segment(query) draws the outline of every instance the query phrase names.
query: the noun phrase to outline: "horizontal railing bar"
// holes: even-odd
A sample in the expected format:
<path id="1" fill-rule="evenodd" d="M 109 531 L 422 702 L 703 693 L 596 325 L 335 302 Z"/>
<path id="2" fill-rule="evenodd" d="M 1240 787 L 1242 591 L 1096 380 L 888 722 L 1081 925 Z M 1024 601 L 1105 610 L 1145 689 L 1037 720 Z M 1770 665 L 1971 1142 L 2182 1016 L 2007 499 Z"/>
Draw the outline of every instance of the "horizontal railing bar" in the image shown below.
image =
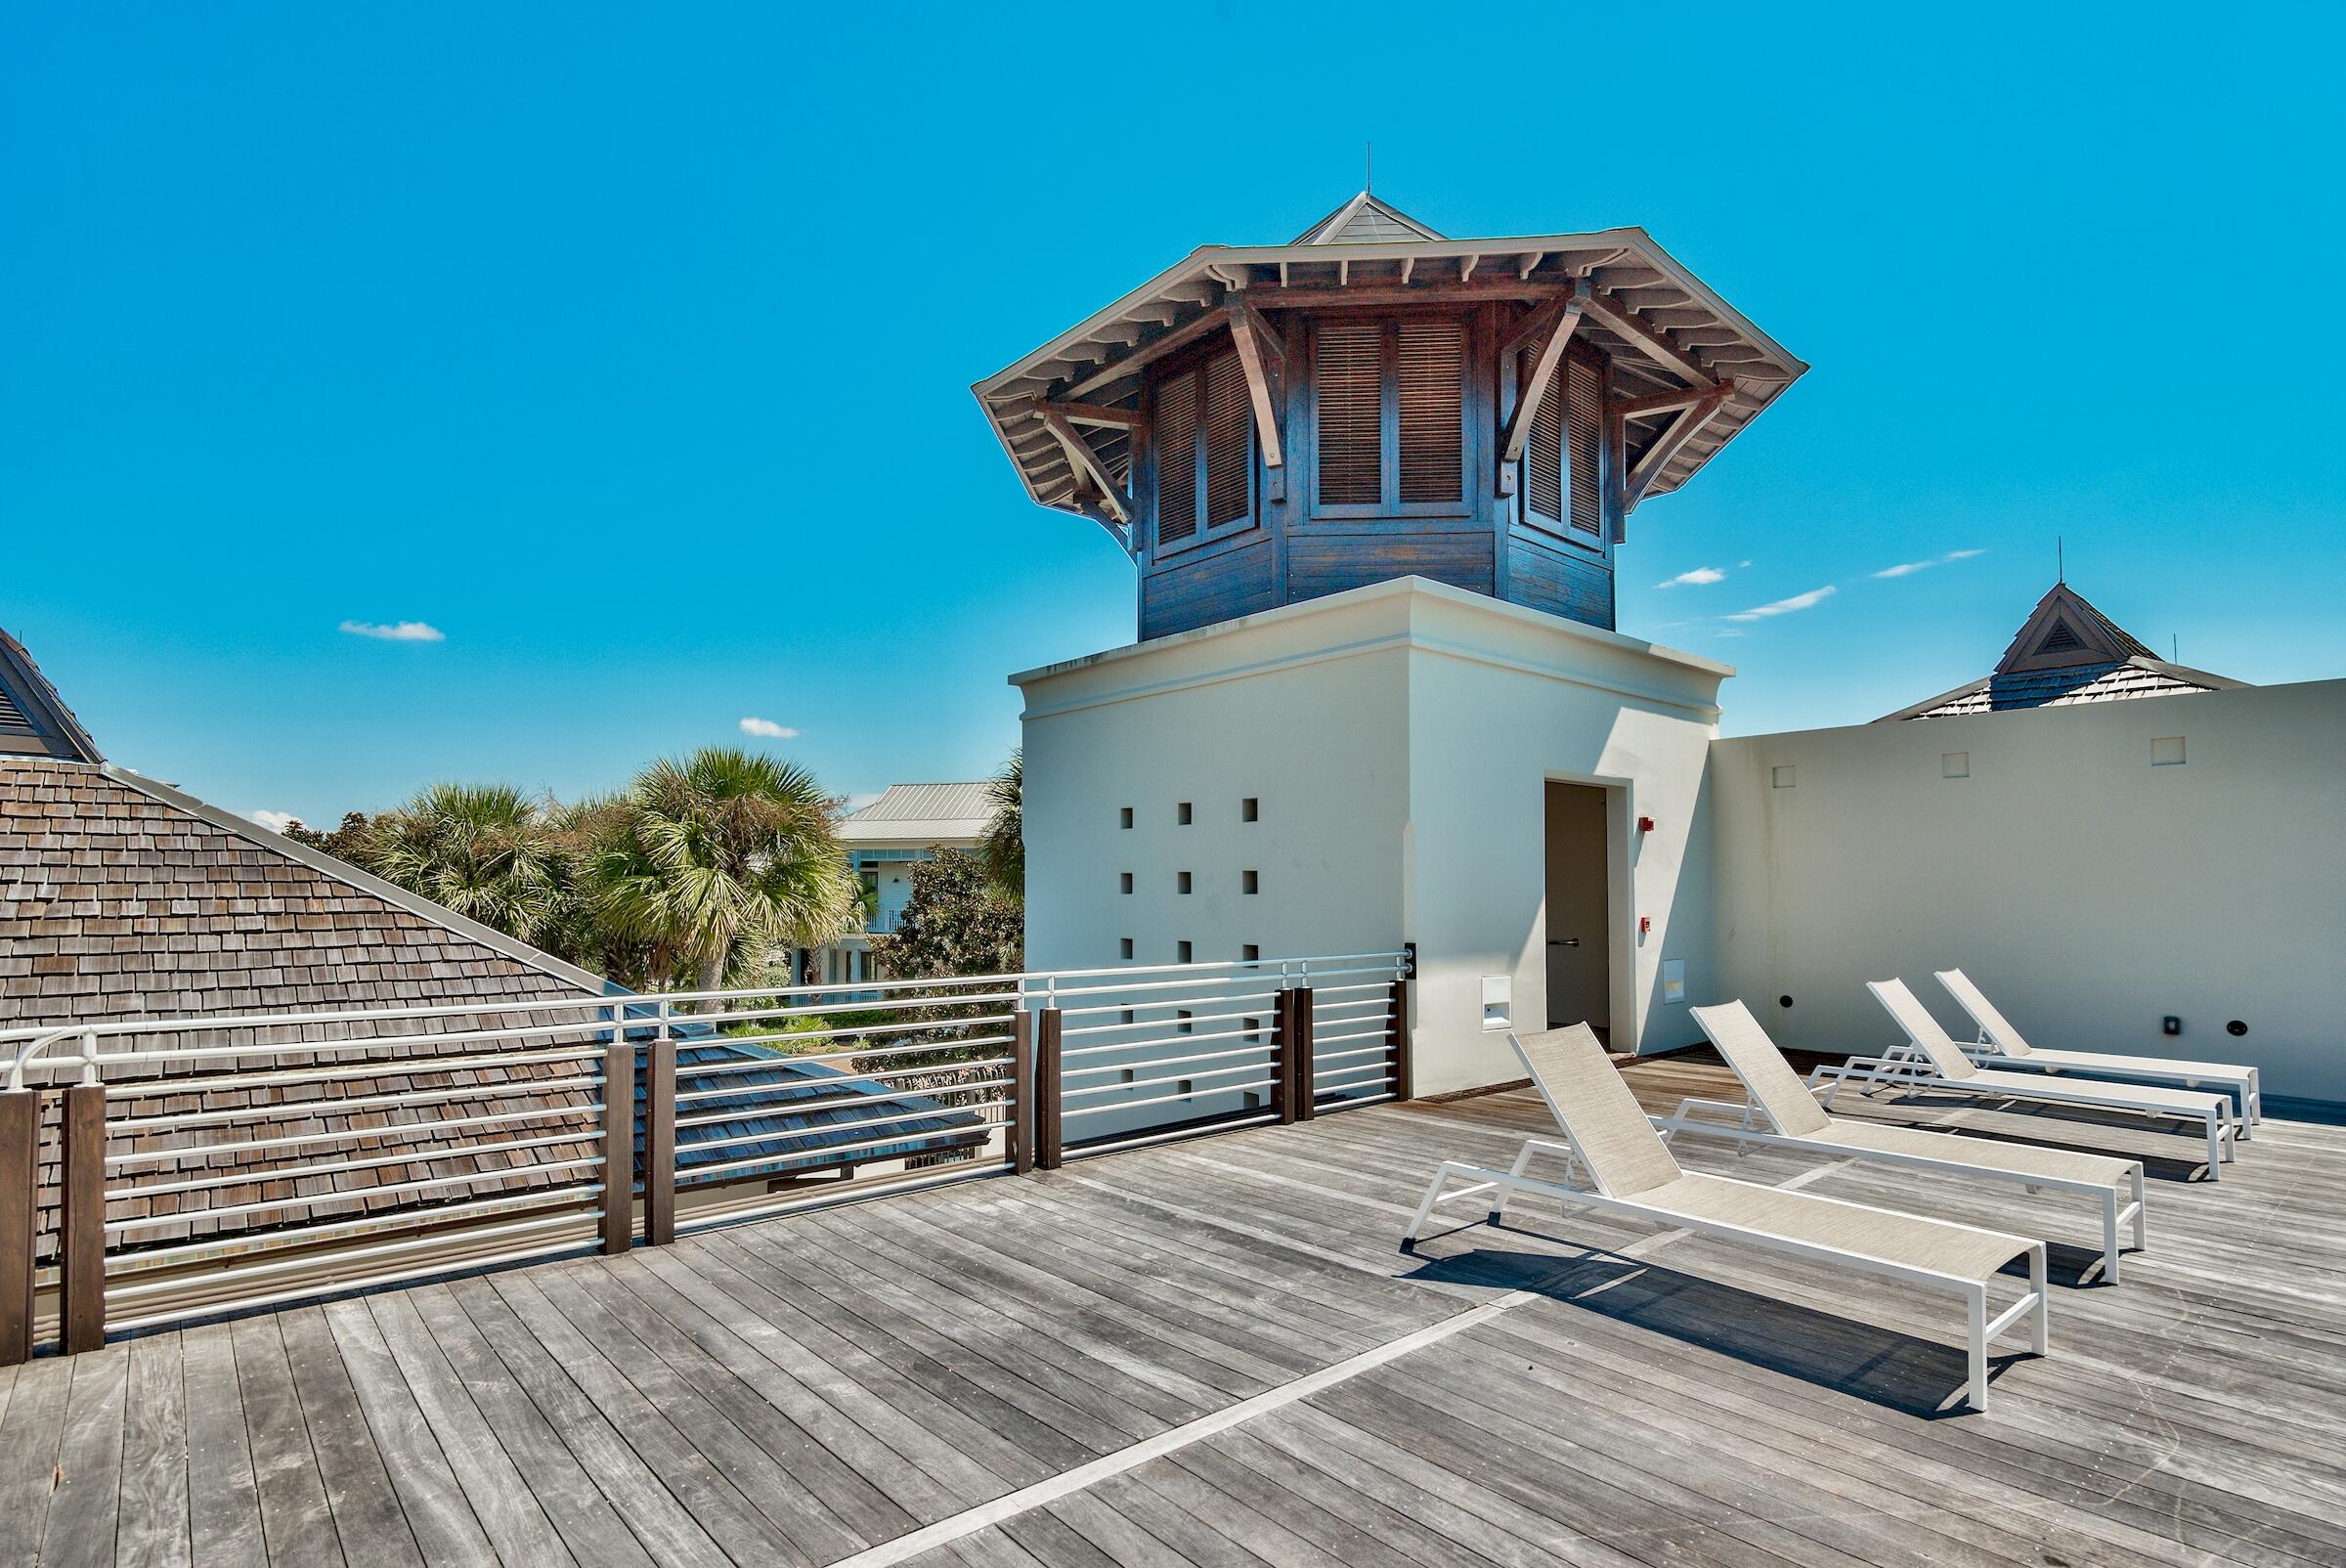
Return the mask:
<path id="1" fill-rule="evenodd" d="M 418 1075 L 578 1061 L 600 1062 L 609 1048 L 605 1044 L 482 1056 L 421 1057 L 220 1074 L 189 1074 L 106 1082 L 105 1086 L 109 1100 L 148 1098 L 172 1094 L 196 1094 L 383 1075 Z M 578 1080 L 559 1076 L 526 1080 L 537 1085 L 564 1085 Z"/>
<path id="2" fill-rule="evenodd" d="M 679 1116 L 674 1124 L 681 1129 L 737 1121 L 749 1116 L 770 1116 L 781 1117 L 803 1115 L 813 1111 L 909 1099 L 934 1098 L 968 1090 L 972 1085 L 964 1083 L 926 1089 L 914 1089 L 883 1094 L 860 1094 L 833 1100 L 779 1104 L 767 1110 L 720 1111 L 688 1117 Z M 1013 1066 L 1006 1057 L 961 1067 L 903 1069 L 889 1076 L 901 1077 L 940 1071 L 973 1070 Z M 712 1091 L 699 1091 L 699 1098 L 713 1097 Z M 676 1098 L 680 1104 L 687 1098 L 680 1093 Z"/>
<path id="3" fill-rule="evenodd" d="M 1064 1020 L 1120 1012 L 1148 1012 L 1178 1008 L 1259 1001 L 1274 1008 L 1282 991 L 1274 988 L 1210 996 L 1196 996 L 1185 994 L 1156 1001 L 1127 1000 L 1091 1006 L 1060 1009 Z M 1148 1026 L 1145 1022 L 1136 1020 L 1133 1024 L 1113 1026 Z M 1097 1029 L 1102 1025 L 1081 1025 L 1082 1028 Z M 1079 1032 L 1074 1027 L 1064 1032 Z"/>
<path id="4" fill-rule="evenodd" d="M 1346 1051 L 1319 1054 L 1316 1050 L 1315 1059 L 1316 1067 L 1328 1062 L 1358 1057 L 1371 1056 L 1382 1057 L 1389 1056 L 1389 1046 L 1371 1046 Z"/>
<path id="5" fill-rule="evenodd" d="M 1129 1083 L 1105 1084 L 1064 1091 L 1063 1101 L 1147 1089 L 1183 1082 L 1195 1084 L 1211 1079 L 1263 1072 L 1269 1064 L 1257 1063 L 1236 1067 L 1218 1068 L 1195 1072 L 1135 1079 Z M 1212 1092 L 1224 1092 L 1218 1085 Z"/>
<path id="6" fill-rule="evenodd" d="M 1372 1094 L 1326 1101 L 1316 1106 L 1317 1111 L 1346 1111 L 1362 1107 L 1393 1101 L 1398 1097 L 1388 1090 Z"/>
<path id="7" fill-rule="evenodd" d="M 1217 1119 L 1202 1125 L 1164 1128 L 1135 1136 L 1111 1141 L 1068 1146 L 1064 1153 L 1067 1158 L 1085 1157 L 1213 1135 L 1276 1122 L 1278 1118 L 1274 1112 L 1259 1112 L 1227 1119 Z"/>
<path id="8" fill-rule="evenodd" d="M 797 1151 L 686 1168 L 678 1172 L 679 1185 L 700 1183 L 744 1170 L 765 1170 L 776 1166 L 837 1159 L 850 1153 L 910 1145 L 902 1158 L 929 1152 L 921 1146 L 968 1141 L 972 1133 L 996 1131 L 1006 1123 L 980 1122 L 972 1127 L 929 1134 L 900 1134 L 816 1150 Z"/>
<path id="9" fill-rule="evenodd" d="M 1341 1044 L 1356 1040 L 1384 1040 L 1388 1038 L 1387 1030 L 1382 1026 L 1371 1029 L 1315 1037 L 1315 1052 L 1320 1044 Z"/>
<path id="10" fill-rule="evenodd" d="M 227 1045 L 153 1047 L 98 1052 L 95 1060 L 103 1069 L 132 1066 L 164 1067 L 174 1064 L 261 1056 L 338 1053 L 373 1050 L 412 1051 L 413 1047 L 456 1044 L 469 1046 L 500 1041 L 568 1034 L 609 1035 L 611 1024 L 564 1023 L 448 1032 Z M 396 1061 L 431 1060 L 412 1054 L 389 1059 Z M 599 1040 L 590 1043 L 599 1049 L 609 1041 Z"/>
<path id="11" fill-rule="evenodd" d="M 482 1098 L 484 1088 L 497 1089 L 502 1086 L 474 1084 L 377 1095 L 264 1103 L 227 1109 L 109 1118 L 109 1136 L 123 1136 L 152 1131 L 173 1131 L 227 1122 L 284 1119 L 401 1108 L 453 1100 Z M 538 1092 L 550 1098 L 599 1086 L 605 1081 L 600 1072 L 585 1075 L 528 1080 Z M 588 1108 L 573 1106 L 548 1109 L 576 1111 Z"/>
<path id="12" fill-rule="evenodd" d="M 346 1280 L 334 1279 L 263 1295 L 205 1302 L 183 1310 L 159 1312 L 138 1318 L 118 1320 L 109 1315 L 105 1327 L 109 1332 L 125 1332 L 190 1318 L 233 1311 L 249 1311 L 312 1298 L 404 1283 L 451 1273 L 517 1263 L 575 1251 L 591 1244 L 594 1239 L 591 1229 L 576 1240 L 561 1241 L 478 1258 L 457 1258 Z"/>
<path id="13" fill-rule="evenodd" d="M 1261 1057 L 1272 1047 L 1266 1044 L 1169 1058 L 1151 1058 L 1129 1064 L 1108 1064 L 1092 1067 L 1063 1069 L 1062 1079 L 1135 1068 L 1142 1067 L 1158 1067 L 1192 1062 L 1226 1060 L 1240 1057 Z"/>
<path id="14" fill-rule="evenodd" d="M 339 1264 L 425 1249 L 457 1247 L 503 1236 L 532 1233 L 554 1227 L 578 1227 L 592 1216 L 579 1210 L 471 1229 L 369 1244 L 333 1252 L 331 1262 Z M 320 1267 L 328 1261 L 325 1255 L 314 1253 L 243 1265 L 224 1274 L 196 1276 L 174 1275 L 139 1283 L 108 1284 L 107 1292 L 109 1308 L 114 1302 L 175 1292 L 215 1281 L 256 1279 Z M 207 1304 L 206 1311 L 219 1309 Z"/>
<path id="15" fill-rule="evenodd" d="M 1008 1043 L 1013 1037 L 1005 1035 L 944 1042 L 926 1042 L 870 1049 L 803 1055 L 778 1055 L 765 1062 L 717 1065 L 726 1069 L 745 1071 L 757 1067 L 770 1068 L 778 1066 L 799 1065 L 830 1066 L 837 1063 L 880 1059 L 922 1053 L 938 1054 Z M 717 1069 L 688 1068 L 679 1065 L 678 1075 L 709 1075 Z M 849 1077 L 864 1075 L 850 1072 L 843 1074 Z"/>
<path id="16" fill-rule="evenodd" d="M 792 1041 L 872 1037 L 922 1030 L 979 1027 L 1013 1023 L 1016 1015 L 1005 1012 L 965 1019 L 929 1019 L 757 1035 L 721 1035 L 703 1040 L 687 1038 L 677 1043 L 686 1046 L 727 1046 L 744 1048 Z M 740 1064 L 702 1064 L 694 1069 L 710 1071 L 739 1069 Z M 775 1054 L 787 1057 L 807 1057 L 812 1053 L 785 1052 Z"/>
<path id="17" fill-rule="evenodd" d="M 902 1175 L 874 1178 L 857 1178 L 809 1192 L 775 1196 L 763 1201 L 716 1203 L 694 1216 L 679 1215 L 677 1234 L 692 1234 L 798 1211 L 870 1201 L 887 1197 L 913 1193 L 960 1181 L 1009 1174 L 1011 1167 L 1007 1159 L 973 1159 L 964 1164 Z"/>
<path id="18" fill-rule="evenodd" d="M 798 1139 L 818 1138 L 836 1131 L 859 1132 L 938 1117 L 937 1111 L 909 1111 L 892 1115 L 833 1122 L 798 1129 L 738 1134 L 717 1139 L 697 1140 L 679 1149 L 679 1154 Z M 945 1113 L 958 1117 L 977 1117 L 978 1112 L 1007 1106 L 1010 1102 L 1006 1097 L 951 1107 Z M 909 1135 L 914 1138 L 936 1136 L 968 1130 L 958 1127 Z M 679 1175 L 695 1175 L 707 1167 L 678 1163 Z M 783 1157 L 823 1154 L 823 1149 L 789 1151 Z M 971 1125 L 982 1123 L 981 1117 Z"/>
<path id="19" fill-rule="evenodd" d="M 1063 1037 L 1120 1033 L 1142 1028 L 1161 1030 L 1171 1024 L 1208 1023 L 1254 1019 L 1269 1020 L 1275 1018 L 1278 1009 L 1275 992 L 1265 1006 L 1223 1013 L 1193 1014 L 1187 1018 L 1163 1018 L 1112 1025 L 1092 1025 L 1063 1029 Z"/>
<path id="20" fill-rule="evenodd" d="M 322 1144 L 374 1141 L 397 1142 L 439 1135 L 459 1129 L 500 1125 L 560 1117 L 600 1119 L 602 1108 L 599 1103 L 587 1106 L 551 1108 L 488 1115 L 396 1123 L 226 1144 L 191 1145 L 165 1149 L 142 1150 L 104 1156 L 107 1167 L 166 1162 L 196 1157 L 208 1158 Z M 108 1125 L 109 1136 L 120 1135 L 120 1124 Z"/>
<path id="21" fill-rule="evenodd" d="M 167 1267 L 181 1261 L 233 1260 L 239 1256 L 262 1256 L 290 1247 L 317 1245 L 342 1237 L 357 1236 L 423 1223 L 436 1224 L 472 1215 L 580 1204 L 585 1198 L 602 1192 L 599 1183 L 586 1187 L 558 1186 L 440 1205 L 406 1207 L 382 1214 L 307 1222 L 254 1233 L 215 1236 L 168 1246 L 141 1248 L 112 1254 L 109 1261 L 118 1269 Z M 194 1210 L 174 1216 L 184 1222 L 209 1211 Z"/>
<path id="22" fill-rule="evenodd" d="M 1234 970 L 1304 979 L 1313 965 L 1354 965 L 1371 961 L 1378 970 L 1402 970 L 1408 955 L 1401 951 L 1200 962 L 811 984 L 776 988 L 501 998 L 493 1003 L 422 1004 L 397 1008 L 324 1010 L 311 1012 L 202 1015 L 16 1025 L 0 1029 L 0 1044 L 34 1041 L 61 1034 L 113 1038 L 135 1033 L 286 1028 L 326 1023 L 378 1022 L 560 1010 L 607 1015 L 575 1026 L 609 1030 L 616 1010 L 629 1029 L 655 1024 L 658 1006 L 713 1000 L 921 990 L 956 985 L 1054 984 L 1069 980 L 1166 974 L 1226 975 Z M 79 1065 L 76 1056 L 37 1057 L 33 1065 Z M 1368 969 L 1323 970 L 1319 974 L 1368 973 Z M 680 1023 L 698 1015 L 679 1015 Z M 0 1060 L 0 1069 L 14 1065 Z"/>
<path id="23" fill-rule="evenodd" d="M 882 998 L 863 1002 L 830 1003 L 670 1015 L 671 1028 L 679 1025 L 713 1025 L 721 1024 L 806 1017 L 828 1018 L 858 1012 L 899 1012 L 911 1007 L 959 1007 L 995 1002 L 1020 1002 L 1022 993 L 1013 990 L 925 998 L 914 1001 Z"/>
<path id="24" fill-rule="evenodd" d="M 1177 1094 L 1121 1102 L 1115 1104 L 1072 1109 L 1063 1111 L 1063 1120 L 1113 1111 L 1140 1109 L 1148 1106 L 1195 1100 L 1198 1094 Z M 1276 1080 L 1266 1078 L 1253 1082 L 1215 1086 L 1211 1094 L 1231 1094 L 1250 1089 L 1271 1087 Z"/>
<path id="25" fill-rule="evenodd" d="M 1315 1073 L 1314 1085 L 1316 1089 L 1349 1089 L 1388 1081 L 1391 1075 L 1389 1069 L 1381 1065 L 1364 1065 L 1337 1070 L 1324 1076 Z"/>
<path id="26" fill-rule="evenodd" d="M 1259 1028 L 1196 1032 L 1164 1036 L 1145 1040 L 1090 1046 L 1063 1053 L 1063 1059 L 1108 1055 L 1127 1056 L 1158 1047 L 1184 1048 L 1189 1045 L 1222 1039 L 1258 1039 L 1271 1034 L 1267 1025 Z"/>
<path id="27" fill-rule="evenodd" d="M 597 1134 L 582 1131 L 525 1139 L 460 1145 L 443 1150 L 410 1150 L 346 1161 L 237 1171 L 181 1181 L 139 1184 L 107 1190 L 105 1197 L 110 1202 L 241 1186 L 263 1186 L 274 1183 L 330 1177 L 395 1165 L 425 1164 L 564 1145 L 576 1145 L 592 1140 Z M 533 1164 L 504 1167 L 499 1174 L 507 1175 L 537 1167 Z"/>
<path id="28" fill-rule="evenodd" d="M 105 1229 L 109 1235 L 214 1220 L 248 1213 L 304 1209 L 335 1201 L 364 1202 L 407 1193 L 437 1190 L 498 1180 L 516 1180 L 567 1169 L 600 1166 L 604 1161 L 597 1155 L 445 1178 L 297 1196 L 283 1199 L 172 1212 L 168 1214 L 106 1222 Z M 601 1182 L 577 1187 L 581 1193 L 600 1193 Z"/>

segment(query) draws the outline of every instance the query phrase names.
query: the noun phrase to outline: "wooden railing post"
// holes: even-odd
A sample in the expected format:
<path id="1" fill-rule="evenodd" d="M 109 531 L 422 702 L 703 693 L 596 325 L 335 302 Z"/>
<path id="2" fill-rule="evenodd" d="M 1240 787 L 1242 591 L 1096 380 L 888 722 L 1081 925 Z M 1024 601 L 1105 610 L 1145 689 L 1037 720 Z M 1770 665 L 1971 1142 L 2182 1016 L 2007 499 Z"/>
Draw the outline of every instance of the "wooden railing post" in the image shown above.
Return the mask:
<path id="1" fill-rule="evenodd" d="M 675 1043 L 670 1024 L 671 1004 L 664 1000 L 658 1003 L 657 1032 L 648 1049 L 644 1129 L 645 1240 L 648 1245 L 672 1244 L 675 1239 L 676 1170 Z"/>
<path id="2" fill-rule="evenodd" d="M 0 1368 L 29 1361 L 33 1351 L 34 1246 L 37 1232 L 36 1154 L 38 1141 L 40 1097 L 37 1090 L 0 1091 Z"/>
<path id="3" fill-rule="evenodd" d="M 1294 1103 L 1291 1042 L 1294 1032 L 1292 1000 L 1294 992 L 1282 985 L 1275 1004 L 1273 1026 L 1270 1107 L 1273 1115 L 1281 1124 L 1294 1121 Z"/>
<path id="4" fill-rule="evenodd" d="M 613 1029 L 603 1059 L 603 1109 L 602 1119 L 603 1198 L 600 1240 L 601 1251 L 609 1256 L 627 1253 L 632 1245 L 634 1194 L 635 1050 L 626 1033 L 624 1004 L 612 1008 Z"/>
<path id="5" fill-rule="evenodd" d="M 1027 1175 L 1035 1168 L 1036 1117 L 1035 1089 L 1038 1075 L 1034 1059 L 1034 1015 L 1025 1009 L 1021 998 L 1012 1016 L 1011 1124 L 1009 1130 L 1011 1163 L 1015 1174 Z"/>
<path id="6" fill-rule="evenodd" d="M 1291 1024 L 1285 1053 L 1291 1079 L 1288 1119 L 1298 1121 L 1312 1120 L 1316 1113 L 1315 1025 L 1313 989 L 1308 984 L 1290 991 Z"/>
<path id="7" fill-rule="evenodd" d="M 1047 1007 L 1033 1014 L 1036 1106 L 1034 1165 L 1045 1170 L 1060 1169 L 1064 1159 L 1063 1092 L 1063 1015 L 1057 1007 Z"/>
<path id="8" fill-rule="evenodd" d="M 1404 1102 L 1413 1098 L 1409 1012 L 1411 983 L 1406 974 L 1394 980 L 1390 988 L 1387 1045 L 1388 1069 L 1396 1099 Z"/>
<path id="9" fill-rule="evenodd" d="M 63 1155 L 60 1231 L 62 1346 L 67 1355 L 100 1348 L 105 1342 L 105 1187 L 106 1091 L 101 1083 L 82 1083 L 65 1090 L 62 1132 Z"/>

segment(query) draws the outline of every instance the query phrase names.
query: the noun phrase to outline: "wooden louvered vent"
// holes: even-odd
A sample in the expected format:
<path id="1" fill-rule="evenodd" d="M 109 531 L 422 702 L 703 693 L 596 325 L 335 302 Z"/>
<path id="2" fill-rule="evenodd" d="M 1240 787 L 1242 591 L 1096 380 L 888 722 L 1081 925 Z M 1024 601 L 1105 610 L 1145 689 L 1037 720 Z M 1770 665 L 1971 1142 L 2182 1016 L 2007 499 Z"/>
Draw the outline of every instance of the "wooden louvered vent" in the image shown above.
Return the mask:
<path id="1" fill-rule="evenodd" d="M 1197 531 L 1196 453 L 1199 374 L 1194 370 L 1165 379 L 1156 387 L 1154 428 L 1156 443 L 1156 541 L 1159 546 L 1188 540 Z"/>
<path id="2" fill-rule="evenodd" d="M 1456 503 L 1462 490 L 1464 326 L 1457 320 L 1406 320 L 1399 324 L 1397 362 L 1399 432 L 1399 494 L 1403 503 Z"/>
<path id="3" fill-rule="evenodd" d="M 1318 329 L 1315 370 L 1318 451 L 1318 493 L 1323 504 L 1373 506 L 1382 501 L 1382 326 L 1374 323 L 1325 324 Z"/>
<path id="4" fill-rule="evenodd" d="M 1603 393 L 1601 374 L 1595 366 L 1574 358 L 1565 365 L 1563 408 L 1569 458 L 1569 523 L 1574 530 L 1601 541 L 1603 526 L 1600 489 Z"/>
<path id="5" fill-rule="evenodd" d="M 0 733 L 26 735 L 33 733 L 33 725 L 5 686 L 0 686 Z"/>
<path id="6" fill-rule="evenodd" d="M 1562 399 L 1551 391 L 1537 407 L 1524 448 L 1523 490 L 1528 520 L 1555 532 L 1563 528 L 1566 486 L 1563 456 L 1565 421 Z M 1519 358 L 1518 387 L 1529 382 L 1536 358 L 1535 352 L 1527 351 Z"/>
<path id="7" fill-rule="evenodd" d="M 1250 514 L 1249 481 L 1251 464 L 1250 413 L 1244 374 L 1236 352 L 1216 356 L 1205 368 L 1202 435 L 1205 452 L 1205 528 L 1215 529 L 1245 520 Z"/>

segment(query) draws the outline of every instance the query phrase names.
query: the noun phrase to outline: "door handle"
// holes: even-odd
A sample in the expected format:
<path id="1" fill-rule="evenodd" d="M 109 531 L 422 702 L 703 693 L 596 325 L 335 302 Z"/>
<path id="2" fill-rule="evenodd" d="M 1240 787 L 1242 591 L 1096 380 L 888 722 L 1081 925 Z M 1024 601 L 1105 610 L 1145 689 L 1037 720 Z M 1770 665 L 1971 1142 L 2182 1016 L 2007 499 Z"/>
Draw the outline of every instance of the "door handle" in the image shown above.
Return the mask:
<path id="1" fill-rule="evenodd" d="M 1546 945 L 1576 948 L 1581 947 L 1581 939 L 1576 936 L 1560 939 L 1550 939 Z"/>

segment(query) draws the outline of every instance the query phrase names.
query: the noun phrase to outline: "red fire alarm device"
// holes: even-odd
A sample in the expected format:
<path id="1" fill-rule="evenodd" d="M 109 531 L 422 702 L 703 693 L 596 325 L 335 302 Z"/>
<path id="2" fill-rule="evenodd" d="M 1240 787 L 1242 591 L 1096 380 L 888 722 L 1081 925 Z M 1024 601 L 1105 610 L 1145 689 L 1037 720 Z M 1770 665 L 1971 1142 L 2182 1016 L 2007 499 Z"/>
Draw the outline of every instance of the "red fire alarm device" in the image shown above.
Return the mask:
<path id="1" fill-rule="evenodd" d="M 1641 936 L 1650 934 L 1652 922 L 1650 916 L 1640 916 L 1639 921 L 1639 933 Z"/>
<path id="2" fill-rule="evenodd" d="M 1640 833 L 1649 833 L 1654 831 L 1656 825 L 1653 818 L 1641 815 L 1637 820 L 1637 828 Z"/>

